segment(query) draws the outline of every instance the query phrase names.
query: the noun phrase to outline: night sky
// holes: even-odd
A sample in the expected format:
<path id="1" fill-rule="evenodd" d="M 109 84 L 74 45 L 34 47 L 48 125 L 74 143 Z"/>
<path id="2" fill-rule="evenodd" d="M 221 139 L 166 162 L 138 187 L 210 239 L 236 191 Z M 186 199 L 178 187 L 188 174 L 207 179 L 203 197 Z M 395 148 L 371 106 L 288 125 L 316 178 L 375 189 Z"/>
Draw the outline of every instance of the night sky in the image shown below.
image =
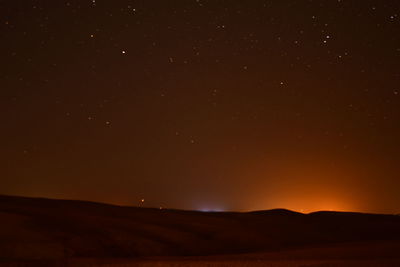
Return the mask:
<path id="1" fill-rule="evenodd" d="M 77 1 L 29 1 L 1 0 L 0 5 L 0 130 L 0 194 L 88 200 L 126 205 L 204 210 L 245 210 L 285 208 L 306 212 L 317 210 L 335 210 L 400 213 L 400 6 L 399 0 L 277 1 L 212 0 L 150 1 L 81 0 Z"/>

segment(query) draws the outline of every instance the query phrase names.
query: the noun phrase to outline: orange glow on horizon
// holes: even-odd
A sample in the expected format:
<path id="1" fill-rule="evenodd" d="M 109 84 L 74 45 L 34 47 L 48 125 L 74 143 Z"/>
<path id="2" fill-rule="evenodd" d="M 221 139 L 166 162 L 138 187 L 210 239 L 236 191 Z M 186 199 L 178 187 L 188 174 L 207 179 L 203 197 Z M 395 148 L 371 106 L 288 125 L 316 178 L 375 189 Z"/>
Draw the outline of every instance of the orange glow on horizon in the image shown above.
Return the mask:
<path id="1" fill-rule="evenodd" d="M 282 208 L 305 213 L 320 211 L 361 211 L 362 208 L 360 204 L 365 197 L 361 187 L 362 175 L 362 171 L 354 165 L 348 164 L 343 160 L 341 161 L 336 160 L 333 164 L 331 160 L 305 158 L 301 159 L 297 158 L 286 158 L 270 162 L 259 167 L 254 168 L 248 175 L 266 177 L 260 181 L 261 186 L 250 189 L 256 192 L 252 198 L 251 210 L 261 210 L 277 208 Z"/>

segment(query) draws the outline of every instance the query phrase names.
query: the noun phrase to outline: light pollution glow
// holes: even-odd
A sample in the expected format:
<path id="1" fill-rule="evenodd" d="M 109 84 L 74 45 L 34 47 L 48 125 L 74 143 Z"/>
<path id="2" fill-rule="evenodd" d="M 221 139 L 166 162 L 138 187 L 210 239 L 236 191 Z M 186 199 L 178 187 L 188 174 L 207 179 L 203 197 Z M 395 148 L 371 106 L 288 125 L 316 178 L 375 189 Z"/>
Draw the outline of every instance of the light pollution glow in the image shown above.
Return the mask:
<path id="1" fill-rule="evenodd" d="M 259 183 L 257 187 L 251 187 L 252 195 L 251 202 L 248 208 L 252 210 L 260 210 L 276 208 L 283 208 L 305 213 L 324 210 L 347 211 L 359 211 L 363 209 L 361 203 L 364 198 L 364 192 L 362 192 L 362 181 L 363 173 L 361 169 L 342 161 L 337 160 L 333 162 L 329 160 L 304 158 L 281 159 L 277 158 L 272 161 L 270 159 L 267 164 L 263 163 L 258 166 L 252 166 L 252 170 L 245 175 L 252 177 L 265 177 L 265 179 L 259 179 Z"/>

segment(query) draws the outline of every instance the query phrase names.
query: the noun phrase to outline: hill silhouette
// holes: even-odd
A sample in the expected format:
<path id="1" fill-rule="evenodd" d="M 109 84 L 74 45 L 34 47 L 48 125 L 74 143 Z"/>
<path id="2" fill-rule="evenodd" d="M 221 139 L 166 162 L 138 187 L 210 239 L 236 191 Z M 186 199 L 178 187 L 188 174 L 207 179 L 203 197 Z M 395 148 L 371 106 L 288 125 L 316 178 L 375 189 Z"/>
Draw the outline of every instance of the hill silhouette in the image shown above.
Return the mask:
<path id="1" fill-rule="evenodd" d="M 229 212 L 205 212 L 129 207 L 118 206 L 84 201 L 62 200 L 6 196 L 0 196 L 0 260 L 27 259 L 58 259 L 78 257 L 105 258 L 164 256 L 183 256 L 232 254 L 264 251 L 275 251 L 284 249 L 354 242 L 364 242 L 383 241 L 400 242 L 400 216 L 341 212 L 319 212 L 304 214 L 281 209 L 243 213 Z"/>

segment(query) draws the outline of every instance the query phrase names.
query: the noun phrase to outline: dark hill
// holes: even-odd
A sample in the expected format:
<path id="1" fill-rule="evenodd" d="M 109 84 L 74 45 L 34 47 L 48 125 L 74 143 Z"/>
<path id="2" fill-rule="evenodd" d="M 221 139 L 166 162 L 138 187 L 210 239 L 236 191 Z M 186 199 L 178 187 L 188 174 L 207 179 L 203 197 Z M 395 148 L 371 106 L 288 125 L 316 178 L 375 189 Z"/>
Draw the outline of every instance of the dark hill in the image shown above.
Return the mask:
<path id="1" fill-rule="evenodd" d="M 333 212 L 322 212 L 303 214 L 285 210 L 260 211 L 245 213 L 210 213 L 190 211 L 125 207 L 81 201 L 58 200 L 4 196 L 0 196 L 0 259 L 42 259 L 74 257 L 122 257 L 203 255 L 241 253 L 273 250 L 291 247 L 300 247 L 341 242 L 354 242 L 380 240 L 400 241 L 400 216 L 385 215 Z"/>

